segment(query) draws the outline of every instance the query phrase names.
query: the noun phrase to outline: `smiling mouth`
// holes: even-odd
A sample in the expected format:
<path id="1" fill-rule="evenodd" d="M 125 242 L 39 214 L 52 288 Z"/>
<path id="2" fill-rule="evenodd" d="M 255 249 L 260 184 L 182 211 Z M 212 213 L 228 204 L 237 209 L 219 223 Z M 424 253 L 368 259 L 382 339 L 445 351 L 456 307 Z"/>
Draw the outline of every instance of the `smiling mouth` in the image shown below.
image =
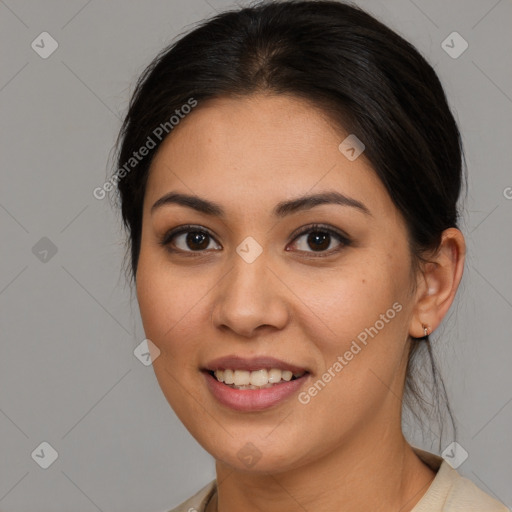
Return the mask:
<path id="1" fill-rule="evenodd" d="M 304 376 L 308 372 L 304 371 L 297 373 L 293 373 L 289 370 L 283 370 L 274 368 L 268 369 L 261 369 L 253 371 L 228 369 L 222 370 L 208 371 L 217 381 L 233 389 L 242 390 L 247 390 L 266 389 L 281 384 L 295 380 Z"/>

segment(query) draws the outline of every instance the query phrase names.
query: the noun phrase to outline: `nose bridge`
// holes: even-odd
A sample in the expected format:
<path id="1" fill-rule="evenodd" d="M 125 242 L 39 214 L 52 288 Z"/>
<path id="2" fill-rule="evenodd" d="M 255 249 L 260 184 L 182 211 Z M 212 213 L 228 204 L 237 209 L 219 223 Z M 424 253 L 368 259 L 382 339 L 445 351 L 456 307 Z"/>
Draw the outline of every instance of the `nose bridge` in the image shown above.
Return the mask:
<path id="1" fill-rule="evenodd" d="M 269 325 L 280 329 L 286 323 L 287 315 L 287 308 L 278 283 L 268 267 L 268 256 L 258 244 L 259 248 L 255 245 L 254 241 L 245 239 L 237 248 L 230 259 L 231 270 L 218 288 L 213 306 L 212 319 L 215 326 L 225 326 L 244 336 L 250 336 L 253 331 L 262 325 Z"/>
<path id="2" fill-rule="evenodd" d="M 256 256 L 252 248 L 247 249 L 247 244 L 245 247 L 241 244 L 237 249 L 237 254 L 232 256 L 232 278 L 230 281 L 230 294 L 233 296 L 239 296 L 244 297 L 247 301 L 247 296 L 257 298 L 262 296 L 265 290 L 265 284 L 267 284 L 269 271 L 267 267 L 268 261 L 267 255 L 262 253 Z"/>
<path id="3" fill-rule="evenodd" d="M 241 244 L 232 258 L 232 270 L 228 278 L 224 292 L 225 296 L 230 303 L 231 308 L 236 307 L 240 313 L 245 309 L 253 314 L 263 311 L 264 301 L 268 301 L 272 294 L 272 283 L 269 282 L 268 275 L 270 272 L 267 267 L 268 261 L 267 254 L 262 253 L 256 256 L 253 249 L 249 247 L 249 251 L 243 252 L 244 246 Z"/>

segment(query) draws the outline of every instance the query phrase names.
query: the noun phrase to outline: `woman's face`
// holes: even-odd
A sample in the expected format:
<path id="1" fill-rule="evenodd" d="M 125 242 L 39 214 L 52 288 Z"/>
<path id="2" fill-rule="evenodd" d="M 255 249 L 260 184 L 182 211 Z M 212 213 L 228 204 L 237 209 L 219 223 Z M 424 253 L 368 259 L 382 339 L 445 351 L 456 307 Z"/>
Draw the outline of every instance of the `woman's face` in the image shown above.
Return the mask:
<path id="1" fill-rule="evenodd" d="M 138 300 L 146 335 L 161 352 L 153 350 L 154 370 L 165 397 L 191 434 L 218 460 L 242 470 L 279 472 L 295 468 L 362 442 L 370 448 L 400 433 L 400 412 L 409 333 L 414 304 L 411 258 L 404 221 L 363 154 L 352 161 L 352 150 L 343 154 L 338 145 L 347 137 L 303 100 L 285 96 L 254 95 L 243 99 L 216 99 L 199 105 L 164 142 L 151 166 L 144 202 L 141 247 L 136 278 Z M 265 385 L 270 377 L 270 385 L 262 389 L 235 389 L 229 382 Z M 229 383 L 221 383 L 210 372 L 224 369 L 218 376 Z M 169 231 L 184 228 L 172 237 Z"/>

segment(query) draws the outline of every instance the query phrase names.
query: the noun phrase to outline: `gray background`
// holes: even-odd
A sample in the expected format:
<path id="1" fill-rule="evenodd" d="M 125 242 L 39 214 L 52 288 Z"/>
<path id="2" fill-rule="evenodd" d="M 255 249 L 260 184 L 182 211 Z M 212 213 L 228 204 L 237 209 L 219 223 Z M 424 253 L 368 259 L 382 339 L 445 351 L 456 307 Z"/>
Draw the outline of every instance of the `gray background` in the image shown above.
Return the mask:
<path id="1" fill-rule="evenodd" d="M 137 76 L 161 48 L 196 21 L 234 4 L 219 0 L 146 1 L 54 0 L 40 1 L 0 0 L 0 106 L 1 112 L 0 263 L 0 511 L 167 511 L 214 477 L 213 459 L 195 442 L 174 415 L 161 392 L 151 367 L 142 364 L 133 352 L 144 338 L 136 302 L 120 270 L 124 251 L 119 219 L 106 200 L 95 200 L 91 191 L 104 183 L 111 150 Z M 512 4 L 511 0 L 391 0 L 357 2 L 415 44 L 434 66 L 443 83 L 464 137 L 469 170 L 469 190 L 463 227 L 469 251 L 463 286 L 444 328 L 435 335 L 450 396 L 460 429 L 459 442 L 470 455 L 458 470 L 511 508 L 512 504 L 512 373 L 510 369 L 512 318 L 512 188 L 510 140 L 512 133 L 512 38 L 511 34 Z M 46 30 L 60 45 L 50 57 L 42 59 L 30 44 Z M 470 44 L 467 50 L 455 60 L 440 45 L 455 30 Z M 58 459 L 44 470 L 31 455 L 44 440 L 58 452 Z"/>

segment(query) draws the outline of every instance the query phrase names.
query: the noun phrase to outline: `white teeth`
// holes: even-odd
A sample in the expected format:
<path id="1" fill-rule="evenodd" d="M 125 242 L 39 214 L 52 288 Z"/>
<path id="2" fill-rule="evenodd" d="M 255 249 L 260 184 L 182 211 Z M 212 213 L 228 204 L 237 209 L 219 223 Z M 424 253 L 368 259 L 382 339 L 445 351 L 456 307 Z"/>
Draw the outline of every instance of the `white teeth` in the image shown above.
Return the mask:
<path id="1" fill-rule="evenodd" d="M 236 386 L 249 385 L 250 383 L 251 376 L 251 372 L 243 370 L 235 370 L 234 373 L 234 383 Z"/>
<path id="2" fill-rule="evenodd" d="M 254 371 L 250 373 L 250 384 L 254 386 L 262 386 L 268 384 L 269 380 L 268 379 L 268 371 L 265 369 L 261 369 L 263 370 Z"/>
<path id="3" fill-rule="evenodd" d="M 227 384 L 234 384 L 234 372 L 231 370 L 224 370 L 224 373 L 223 382 Z"/>
<path id="4" fill-rule="evenodd" d="M 286 381 L 290 381 L 293 375 L 291 371 L 285 370 L 286 371 L 282 371 L 282 379 L 284 379 Z"/>
<path id="5" fill-rule="evenodd" d="M 281 381 L 290 381 L 293 376 L 298 377 L 302 376 L 305 372 L 293 374 L 290 370 L 275 369 L 262 369 L 254 371 L 238 370 L 217 370 L 213 373 L 218 381 L 238 388 L 251 389 L 255 389 L 263 387 L 268 387 Z"/>
<path id="6" fill-rule="evenodd" d="M 268 373 L 268 382 L 271 383 L 276 383 L 280 381 L 281 379 L 281 377 L 282 371 L 278 369 L 271 369 Z"/>

